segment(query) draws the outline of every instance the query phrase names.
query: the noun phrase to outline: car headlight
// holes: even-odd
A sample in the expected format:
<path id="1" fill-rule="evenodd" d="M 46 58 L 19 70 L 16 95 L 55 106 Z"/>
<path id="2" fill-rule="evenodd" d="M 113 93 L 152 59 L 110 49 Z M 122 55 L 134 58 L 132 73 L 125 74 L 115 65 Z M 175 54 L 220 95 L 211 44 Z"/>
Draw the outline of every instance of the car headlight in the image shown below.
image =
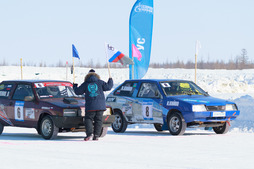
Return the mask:
<path id="1" fill-rule="evenodd" d="M 225 110 L 228 111 L 232 111 L 237 110 L 237 108 L 235 104 L 226 104 L 226 106 Z"/>
<path id="2" fill-rule="evenodd" d="M 68 117 L 72 117 L 77 116 L 77 109 L 64 109 L 63 114 L 64 116 Z"/>
<path id="3" fill-rule="evenodd" d="M 105 116 L 113 114 L 112 113 L 111 108 L 106 108 L 106 112 L 105 110 L 103 114 Z"/>
<path id="4" fill-rule="evenodd" d="M 207 111 L 206 107 L 204 106 L 206 105 L 193 105 L 192 107 L 192 111 L 195 112 L 202 112 Z"/>

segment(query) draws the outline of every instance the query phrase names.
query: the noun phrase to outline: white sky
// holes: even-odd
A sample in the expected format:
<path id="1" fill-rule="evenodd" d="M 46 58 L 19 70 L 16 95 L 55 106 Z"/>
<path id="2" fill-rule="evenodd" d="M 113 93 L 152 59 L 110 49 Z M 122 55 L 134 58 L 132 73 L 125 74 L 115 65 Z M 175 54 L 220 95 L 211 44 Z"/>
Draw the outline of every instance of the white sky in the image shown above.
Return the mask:
<path id="1" fill-rule="evenodd" d="M 72 56 L 71 45 L 74 44 L 78 50 L 82 63 L 90 62 L 92 58 L 94 63 L 101 62 L 103 65 L 106 61 L 104 42 L 109 43 L 127 55 L 129 51 L 128 47 L 129 35 L 129 18 L 130 12 L 135 0 L 99 0 L 95 1 L 81 0 L 43 0 L 39 1 L 31 0 L 0 0 L 0 63 L 4 60 L 10 64 L 15 63 L 19 63 L 21 57 L 25 63 L 34 63 L 45 62 L 48 64 L 55 64 L 61 60 L 64 64 L 67 61 L 72 62 Z M 170 0 L 154 0 L 154 26 L 151 58 L 151 62 L 160 62 L 182 60 L 194 60 L 196 39 L 200 41 L 202 47 L 199 53 L 199 58 L 214 60 L 221 59 L 226 61 L 240 54 L 242 48 L 247 49 L 250 60 L 254 61 L 254 32 L 253 12 L 254 0 L 180 0 L 176 1 Z"/>

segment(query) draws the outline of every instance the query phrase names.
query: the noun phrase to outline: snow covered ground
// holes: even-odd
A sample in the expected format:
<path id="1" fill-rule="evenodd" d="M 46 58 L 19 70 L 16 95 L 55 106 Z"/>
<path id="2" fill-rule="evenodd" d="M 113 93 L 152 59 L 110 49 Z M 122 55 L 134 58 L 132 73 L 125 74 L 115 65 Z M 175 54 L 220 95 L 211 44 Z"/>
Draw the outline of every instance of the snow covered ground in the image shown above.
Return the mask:
<path id="1" fill-rule="evenodd" d="M 254 164 L 253 158 L 254 142 L 254 114 L 252 109 L 254 102 L 254 70 L 198 70 L 197 75 L 197 84 L 211 95 L 216 97 L 235 101 L 240 109 L 241 113 L 237 120 L 233 121 L 230 132 L 224 135 L 217 135 L 211 131 L 206 131 L 202 129 L 188 129 L 183 136 L 171 136 L 167 131 L 159 133 L 149 125 L 139 126 L 130 126 L 125 133 L 117 134 L 110 130 L 106 136 L 97 142 L 83 142 L 84 133 L 60 133 L 56 140 L 50 141 L 43 140 L 37 133 L 35 129 L 6 127 L 3 133 L 0 137 L 0 156 L 1 160 L 0 169 L 33 168 L 43 169 L 48 168 L 60 169 L 77 168 L 108 168 L 112 169 L 119 168 L 174 168 L 178 169 L 187 168 L 193 169 L 206 168 L 236 168 L 253 168 Z M 70 69 L 67 70 L 68 74 L 66 78 L 66 68 L 60 68 L 23 67 L 23 75 L 24 79 L 41 79 L 68 80 L 73 82 L 73 77 L 70 73 Z M 144 78 L 182 79 L 194 81 L 194 70 L 180 69 L 150 69 Z M 20 67 L 12 66 L 0 66 L 0 81 L 21 78 Z M 114 80 L 114 88 L 128 78 L 128 69 L 111 69 L 111 73 Z M 89 70 L 88 68 L 75 68 L 75 82 L 82 83 L 85 76 Z M 96 71 L 104 81 L 108 79 L 108 69 L 96 69 Z"/>

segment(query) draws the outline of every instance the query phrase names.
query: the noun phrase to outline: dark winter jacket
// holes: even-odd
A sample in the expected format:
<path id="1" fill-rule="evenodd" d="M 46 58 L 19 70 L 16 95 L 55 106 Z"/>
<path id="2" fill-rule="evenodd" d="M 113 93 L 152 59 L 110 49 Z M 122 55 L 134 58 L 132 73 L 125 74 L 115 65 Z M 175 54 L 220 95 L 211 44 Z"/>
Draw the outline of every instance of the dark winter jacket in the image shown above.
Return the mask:
<path id="1" fill-rule="evenodd" d="M 113 86 L 113 82 L 112 78 L 109 78 L 107 83 L 101 80 L 100 79 L 99 75 L 93 72 L 91 73 L 91 72 L 86 75 L 85 80 L 78 88 L 76 83 L 75 85 L 74 83 L 73 87 L 75 94 L 80 95 L 84 94 L 85 92 L 85 101 L 86 99 L 85 107 L 86 111 L 105 110 L 106 110 L 105 97 L 103 91 L 110 91 Z"/>

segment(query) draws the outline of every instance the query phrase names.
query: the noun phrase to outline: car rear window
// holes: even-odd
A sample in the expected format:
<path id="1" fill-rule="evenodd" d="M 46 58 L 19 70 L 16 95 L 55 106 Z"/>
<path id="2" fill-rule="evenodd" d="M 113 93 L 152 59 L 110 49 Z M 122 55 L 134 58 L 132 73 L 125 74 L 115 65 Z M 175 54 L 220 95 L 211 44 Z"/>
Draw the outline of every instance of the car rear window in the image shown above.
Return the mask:
<path id="1" fill-rule="evenodd" d="M 137 85 L 137 83 L 135 82 L 127 82 L 125 83 L 118 88 L 115 92 L 114 95 L 122 96 L 126 96 L 131 97 Z"/>
<path id="2" fill-rule="evenodd" d="M 13 84 L 0 84 L 0 98 L 8 98 L 8 97 L 10 94 L 11 90 L 13 86 Z"/>

